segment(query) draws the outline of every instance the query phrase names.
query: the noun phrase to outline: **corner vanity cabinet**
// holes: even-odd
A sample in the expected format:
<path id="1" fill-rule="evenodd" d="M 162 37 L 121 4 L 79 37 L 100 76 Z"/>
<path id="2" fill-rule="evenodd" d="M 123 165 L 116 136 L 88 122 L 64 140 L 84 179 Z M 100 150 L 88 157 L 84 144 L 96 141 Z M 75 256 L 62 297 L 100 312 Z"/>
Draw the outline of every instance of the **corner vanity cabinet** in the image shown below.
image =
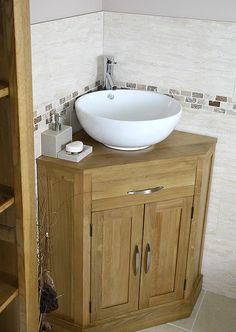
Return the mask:
<path id="1" fill-rule="evenodd" d="M 59 298 L 59 310 L 49 319 L 66 331 L 136 331 L 190 315 L 201 288 L 202 281 L 201 266 L 208 198 L 216 139 L 208 137 L 174 131 L 171 136 L 161 143 L 146 150 L 134 152 L 126 152 L 111 150 L 94 141 L 82 132 L 78 138 L 94 147 L 94 152 L 78 164 L 41 156 L 38 161 L 39 205 L 44 207 L 40 221 L 49 232 L 49 257 L 51 274 L 54 279 Z"/>

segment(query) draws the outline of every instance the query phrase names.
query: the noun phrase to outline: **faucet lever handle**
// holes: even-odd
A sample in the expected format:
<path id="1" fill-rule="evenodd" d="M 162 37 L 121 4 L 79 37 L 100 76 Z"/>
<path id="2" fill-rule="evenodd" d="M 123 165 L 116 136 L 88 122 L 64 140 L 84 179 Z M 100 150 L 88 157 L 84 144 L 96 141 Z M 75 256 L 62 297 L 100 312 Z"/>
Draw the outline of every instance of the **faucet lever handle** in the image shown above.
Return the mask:
<path id="1" fill-rule="evenodd" d="M 107 64 L 113 65 L 118 63 L 114 60 L 114 57 L 107 57 Z"/>

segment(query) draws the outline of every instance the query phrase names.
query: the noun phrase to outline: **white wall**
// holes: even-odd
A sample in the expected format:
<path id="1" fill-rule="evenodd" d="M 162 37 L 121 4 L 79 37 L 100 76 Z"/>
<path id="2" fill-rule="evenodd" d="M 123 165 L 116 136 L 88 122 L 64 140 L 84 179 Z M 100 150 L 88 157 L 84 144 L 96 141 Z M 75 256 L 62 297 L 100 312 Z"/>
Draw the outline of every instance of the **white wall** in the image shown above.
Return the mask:
<path id="1" fill-rule="evenodd" d="M 88 13 L 102 10 L 102 0 L 30 0 L 31 23 L 36 23 L 48 21 L 73 16 L 84 14 Z"/>
<path id="2" fill-rule="evenodd" d="M 235 0 L 206 0 L 208 1 L 202 0 L 181 0 L 179 1 L 173 0 L 118 0 L 57 0 L 30 0 L 31 14 L 31 23 L 36 23 L 84 14 L 101 10 L 145 14 L 167 16 L 193 18 L 229 21 L 236 21 L 236 4 Z"/>
<path id="3" fill-rule="evenodd" d="M 135 13 L 155 15 L 178 17 L 194 18 L 203 19 L 217 20 L 230 21 L 236 21 L 236 0 L 178 0 L 180 1 L 172 0 L 103 0 L 103 10 L 120 12 Z"/>

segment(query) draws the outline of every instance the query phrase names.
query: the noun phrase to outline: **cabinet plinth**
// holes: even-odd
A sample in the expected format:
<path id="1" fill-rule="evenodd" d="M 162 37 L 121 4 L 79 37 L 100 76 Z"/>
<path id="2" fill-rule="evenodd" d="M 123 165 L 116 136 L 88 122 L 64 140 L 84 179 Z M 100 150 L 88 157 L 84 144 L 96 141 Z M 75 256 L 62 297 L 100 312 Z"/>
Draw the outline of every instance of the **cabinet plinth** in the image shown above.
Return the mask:
<path id="1" fill-rule="evenodd" d="M 208 198 L 216 139 L 209 137 L 174 131 L 170 137 L 163 142 L 147 150 L 131 153 L 111 150 L 94 141 L 82 132 L 76 139 L 83 140 L 85 144 L 93 145 L 94 151 L 92 155 L 77 164 L 42 156 L 38 161 L 39 187 L 39 203 L 47 207 L 47 216 L 40 222 L 48 224 L 51 233 L 50 270 L 57 286 L 57 292 L 64 295 L 59 300 L 59 309 L 50 319 L 54 324 L 72 331 L 133 331 L 189 316 L 200 291 L 202 282 L 201 267 Z M 157 187 L 161 190 L 140 194 L 142 190 Z"/>

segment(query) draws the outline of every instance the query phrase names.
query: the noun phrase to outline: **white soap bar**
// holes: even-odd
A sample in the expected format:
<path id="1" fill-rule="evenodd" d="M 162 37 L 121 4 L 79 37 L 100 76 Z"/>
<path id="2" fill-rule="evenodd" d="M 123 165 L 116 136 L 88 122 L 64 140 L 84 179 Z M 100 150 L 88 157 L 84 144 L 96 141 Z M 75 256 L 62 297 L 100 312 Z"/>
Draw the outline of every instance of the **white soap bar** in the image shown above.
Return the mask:
<path id="1" fill-rule="evenodd" d="M 79 153 L 83 151 L 83 142 L 79 141 L 75 141 L 66 145 L 66 152 L 71 153 Z"/>
<path id="2" fill-rule="evenodd" d="M 63 150 L 58 153 L 58 158 L 61 159 L 74 162 L 78 162 L 80 161 L 90 154 L 91 154 L 93 149 L 92 146 L 83 145 L 83 151 L 77 154 L 71 154 L 67 152 L 65 151 L 67 150 Z"/>

